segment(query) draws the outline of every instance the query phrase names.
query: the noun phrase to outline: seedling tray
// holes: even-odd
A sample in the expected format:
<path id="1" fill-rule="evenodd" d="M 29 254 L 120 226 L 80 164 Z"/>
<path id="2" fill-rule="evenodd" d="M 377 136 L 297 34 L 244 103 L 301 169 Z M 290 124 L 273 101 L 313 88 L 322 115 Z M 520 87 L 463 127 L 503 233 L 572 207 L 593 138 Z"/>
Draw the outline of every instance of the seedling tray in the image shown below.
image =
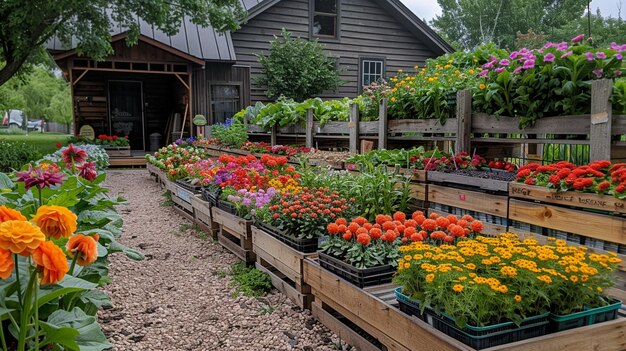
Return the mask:
<path id="1" fill-rule="evenodd" d="M 320 251 L 319 257 L 320 261 L 320 266 L 343 278 L 349 282 L 361 288 L 368 286 L 379 285 L 392 282 L 391 281 L 396 269 L 390 265 L 386 265 L 363 269 L 359 269 L 341 260 Z"/>

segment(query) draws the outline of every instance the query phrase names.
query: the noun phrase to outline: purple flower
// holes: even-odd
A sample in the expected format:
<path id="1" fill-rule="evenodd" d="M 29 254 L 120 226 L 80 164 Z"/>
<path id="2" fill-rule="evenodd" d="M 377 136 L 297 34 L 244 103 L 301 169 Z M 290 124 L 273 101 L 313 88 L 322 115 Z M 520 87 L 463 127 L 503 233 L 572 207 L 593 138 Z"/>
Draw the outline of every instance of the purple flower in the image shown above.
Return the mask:
<path id="1" fill-rule="evenodd" d="M 509 55 L 511 56 L 509 56 L 511 60 L 512 60 L 516 59 L 519 55 L 519 52 L 518 51 L 514 51 Z"/>
<path id="2" fill-rule="evenodd" d="M 547 42 L 543 47 L 543 49 L 546 49 L 552 47 L 556 47 L 556 44 L 551 42 Z"/>
<path id="3" fill-rule="evenodd" d="M 95 162 L 86 162 L 76 167 L 79 171 L 79 176 L 89 181 L 93 181 L 97 176 L 96 165 L 95 167 Z"/>
<path id="4" fill-rule="evenodd" d="M 517 67 L 513 72 L 514 74 L 518 74 L 520 71 L 521 73 L 522 67 Z"/>
<path id="5" fill-rule="evenodd" d="M 486 69 L 491 69 L 495 66 L 493 66 L 493 62 L 489 62 L 482 65 L 482 67 Z"/>
<path id="6" fill-rule="evenodd" d="M 556 50 L 562 51 L 567 50 L 569 47 L 568 43 L 564 42 L 559 43 L 556 47 L 558 49 Z"/>
<path id="7" fill-rule="evenodd" d="M 18 181 L 23 181 L 27 190 L 34 186 L 38 187 L 39 189 L 43 189 L 45 187 L 50 187 L 62 183 L 63 174 L 59 172 L 44 170 L 39 166 L 34 166 L 29 164 L 28 171 L 19 172 L 17 173 Z"/>
<path id="8" fill-rule="evenodd" d="M 504 66 L 509 66 L 510 62 L 510 61 L 506 59 L 503 59 L 499 61 L 499 65 Z"/>
<path id="9" fill-rule="evenodd" d="M 523 65 L 523 69 L 531 69 L 535 67 L 535 61 L 533 60 L 526 60 Z"/>
<path id="10" fill-rule="evenodd" d="M 619 60 L 622 60 L 623 59 L 623 55 L 618 53 L 619 54 L 615 54 L 614 57 Z"/>
<path id="11" fill-rule="evenodd" d="M 571 42 L 576 43 L 582 41 L 584 38 L 584 34 L 581 34 L 577 36 L 572 39 L 571 38 Z"/>
<path id="12" fill-rule="evenodd" d="M 500 68 L 496 68 L 495 71 L 496 73 L 500 73 L 504 71 L 506 69 L 503 67 L 498 67 Z"/>
<path id="13" fill-rule="evenodd" d="M 478 73 L 479 76 L 484 76 L 488 74 L 489 70 L 486 69 Z"/>
<path id="14" fill-rule="evenodd" d="M 568 52 L 560 56 L 562 57 L 559 58 L 563 59 L 568 57 L 572 55 L 573 53 L 573 51 L 568 51 Z"/>
<path id="15" fill-rule="evenodd" d="M 491 54 L 488 55 L 489 60 L 493 61 L 497 61 L 497 58 Z"/>
<path id="16" fill-rule="evenodd" d="M 546 63 L 550 62 L 554 62 L 555 58 L 555 55 L 552 53 L 547 53 L 543 58 L 543 62 Z"/>
<path id="17" fill-rule="evenodd" d="M 605 59 L 607 57 L 605 52 L 600 51 L 596 53 L 596 57 L 599 59 Z"/>
<path id="18" fill-rule="evenodd" d="M 588 61 L 592 61 L 594 60 L 594 56 L 593 53 L 589 52 L 584 53 L 584 56 L 586 56 Z"/>
<path id="19" fill-rule="evenodd" d="M 601 78 L 603 74 L 603 73 L 602 69 L 594 69 L 596 70 L 591 71 L 595 74 L 597 78 Z"/>

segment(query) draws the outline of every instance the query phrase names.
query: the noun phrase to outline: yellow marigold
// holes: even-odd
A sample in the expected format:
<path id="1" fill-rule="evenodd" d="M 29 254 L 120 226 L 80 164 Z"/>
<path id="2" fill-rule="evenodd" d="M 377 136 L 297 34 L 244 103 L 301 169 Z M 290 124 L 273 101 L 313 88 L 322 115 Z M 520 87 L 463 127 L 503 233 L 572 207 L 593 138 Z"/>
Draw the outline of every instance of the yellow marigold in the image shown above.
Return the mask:
<path id="1" fill-rule="evenodd" d="M 32 220 L 34 222 L 38 225 L 46 236 L 56 239 L 64 237 L 69 237 L 77 229 L 77 216 L 65 207 L 59 206 L 52 206 L 44 205 L 39 208 L 36 215 Z"/>
<path id="2" fill-rule="evenodd" d="M 574 283 L 578 282 L 579 279 L 578 276 L 573 275 L 571 276 L 570 276 L 569 280 L 573 282 Z"/>
<path id="3" fill-rule="evenodd" d="M 600 293 L 604 292 L 603 291 L 603 288 L 599 287 L 597 287 L 597 291 Z"/>
<path id="4" fill-rule="evenodd" d="M 4 279 L 6 280 L 12 273 L 15 263 L 14 265 L 14 260 L 13 260 L 11 251 L 4 249 L 0 249 L 0 278 Z"/>
<path id="5" fill-rule="evenodd" d="M 521 302 L 522 298 L 520 295 L 516 295 L 515 294 L 514 299 L 516 302 Z"/>
<path id="6" fill-rule="evenodd" d="M 397 101 L 396 100 L 396 98 L 395 97 L 391 97 L 390 101 L 393 102 Z"/>
<path id="7" fill-rule="evenodd" d="M 506 285 L 502 285 L 500 286 L 499 286 L 498 290 L 499 292 L 504 294 L 508 292 L 509 290 L 507 286 Z"/>
<path id="8" fill-rule="evenodd" d="M 19 212 L 13 209 L 9 208 L 4 205 L 3 205 L 1 206 L 0 207 L 0 223 L 3 222 L 11 220 L 18 220 L 25 221 L 26 217 L 24 216 Z"/>
<path id="9" fill-rule="evenodd" d="M 404 260 L 406 261 L 410 261 L 412 260 L 412 256 L 410 255 L 406 255 L 405 257 L 404 255 Z"/>
<path id="10" fill-rule="evenodd" d="M 429 283 L 433 281 L 435 277 L 435 275 L 431 273 L 429 274 L 427 274 L 425 278 L 426 282 L 430 282 Z"/>
<path id="11" fill-rule="evenodd" d="M 0 224 L 0 248 L 11 251 L 12 253 L 27 256 L 40 245 L 41 242 L 45 241 L 45 236 L 39 228 L 26 221 L 15 220 L 11 220 L 1 223 Z"/>
<path id="12" fill-rule="evenodd" d="M 50 241 L 45 241 L 32 253 L 33 260 L 38 267 L 38 271 L 41 272 L 40 284 L 54 284 L 63 279 L 69 268 L 67 260 L 65 255 L 61 249 L 57 245 Z"/>
<path id="13" fill-rule="evenodd" d="M 482 83 L 479 85 L 479 89 L 483 90 L 486 89 L 486 85 Z"/>
<path id="14" fill-rule="evenodd" d="M 462 292 L 464 289 L 464 285 L 460 284 L 455 284 L 453 287 L 453 291 L 457 292 L 458 293 Z"/>
<path id="15" fill-rule="evenodd" d="M 424 257 L 420 254 L 415 254 L 413 257 L 414 260 L 420 260 Z"/>
<path id="16" fill-rule="evenodd" d="M 545 275 L 540 275 L 542 276 L 538 276 L 537 279 L 544 282 L 544 283 L 549 284 L 553 281 L 552 280 L 549 276 Z"/>
<path id="17" fill-rule="evenodd" d="M 409 263 L 404 263 L 404 268 L 406 269 L 410 268 L 411 264 Z"/>
<path id="18" fill-rule="evenodd" d="M 513 267 L 507 266 L 505 266 L 501 268 L 500 272 L 504 275 L 510 277 L 515 277 L 517 274 L 517 270 Z"/>

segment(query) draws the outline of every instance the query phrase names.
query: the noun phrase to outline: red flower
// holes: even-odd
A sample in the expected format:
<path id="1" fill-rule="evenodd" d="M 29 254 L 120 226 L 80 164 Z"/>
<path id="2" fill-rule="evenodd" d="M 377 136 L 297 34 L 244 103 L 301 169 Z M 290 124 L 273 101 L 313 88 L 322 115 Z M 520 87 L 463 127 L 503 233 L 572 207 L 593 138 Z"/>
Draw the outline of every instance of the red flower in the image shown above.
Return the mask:
<path id="1" fill-rule="evenodd" d="M 62 152 L 63 160 L 66 164 L 71 165 L 72 163 L 76 165 L 84 162 L 87 158 L 87 153 L 83 149 L 75 147 L 71 144 L 69 144 L 66 149 Z"/>
<path id="2" fill-rule="evenodd" d="M 367 234 L 362 234 L 357 236 L 357 241 L 363 245 L 366 246 L 370 244 L 370 240 L 371 240 L 370 236 Z"/>
<path id="3" fill-rule="evenodd" d="M 58 149 L 62 147 L 62 143 L 58 141 L 55 143 L 56 148 Z"/>

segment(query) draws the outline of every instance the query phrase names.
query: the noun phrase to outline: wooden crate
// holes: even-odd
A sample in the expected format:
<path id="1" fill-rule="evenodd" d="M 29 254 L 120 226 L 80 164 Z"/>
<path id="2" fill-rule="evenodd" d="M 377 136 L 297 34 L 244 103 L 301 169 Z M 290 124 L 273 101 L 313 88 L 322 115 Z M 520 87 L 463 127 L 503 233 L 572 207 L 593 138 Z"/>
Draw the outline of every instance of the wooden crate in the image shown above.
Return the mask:
<path id="1" fill-rule="evenodd" d="M 305 259 L 304 264 L 305 282 L 310 285 L 315 299 L 312 305 L 316 314 L 321 307 L 325 312 L 336 311 L 351 323 L 336 324 L 336 319 L 318 318 L 333 331 L 337 330 L 353 338 L 348 340 L 355 342 L 356 347 L 362 340 L 354 337 L 354 333 L 350 333 L 347 329 L 355 330 L 348 325 L 352 323 L 374 338 L 388 350 L 430 351 L 435 350 L 462 350 L 473 351 L 476 350 L 440 332 L 421 320 L 405 314 L 399 310 L 392 291 L 394 286 L 389 284 L 361 289 L 325 270 L 314 259 Z M 577 351 L 600 350 L 613 351 L 624 350 L 624 335 L 626 335 L 626 318 L 621 316 L 616 320 L 538 337 L 485 349 L 489 351 L 557 351 L 566 350 Z M 366 345 L 365 350 L 377 350 Z"/>
<path id="2" fill-rule="evenodd" d="M 194 210 L 194 221 L 200 228 L 206 232 L 215 240 L 219 239 L 218 238 L 219 225 L 212 220 L 211 207 L 210 203 L 202 199 L 199 194 L 191 198 L 191 203 Z"/>
<path id="3" fill-rule="evenodd" d="M 109 157 L 130 157 L 131 153 L 130 146 L 125 146 L 127 147 L 104 147 L 105 150 Z"/>
<path id="4" fill-rule="evenodd" d="M 211 207 L 211 213 L 213 222 L 219 225 L 219 230 L 217 236 L 219 243 L 245 262 L 250 263 L 255 262 L 255 255 L 253 251 L 252 242 L 251 226 L 252 220 L 247 220 L 229 213 L 217 207 Z"/>
<path id="5" fill-rule="evenodd" d="M 302 253 L 288 246 L 263 230 L 253 226 L 251 230 L 252 234 L 253 250 L 257 258 L 256 266 L 270 275 L 273 285 L 291 299 L 297 305 L 302 308 L 309 308 L 312 298 L 309 286 L 304 283 L 303 270 L 303 260 L 310 257 L 316 257 L 318 253 Z"/>

